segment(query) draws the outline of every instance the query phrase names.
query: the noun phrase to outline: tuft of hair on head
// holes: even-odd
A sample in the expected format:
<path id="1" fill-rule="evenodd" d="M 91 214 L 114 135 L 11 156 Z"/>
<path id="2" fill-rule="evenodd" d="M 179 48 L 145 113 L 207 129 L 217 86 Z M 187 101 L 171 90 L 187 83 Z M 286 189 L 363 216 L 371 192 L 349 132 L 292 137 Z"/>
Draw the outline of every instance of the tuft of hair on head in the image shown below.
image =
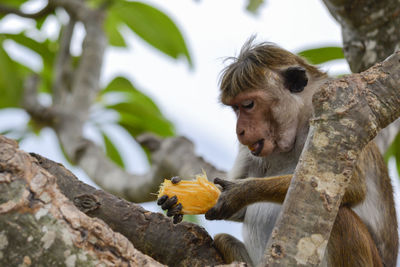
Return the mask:
<path id="1" fill-rule="evenodd" d="M 229 65 L 222 70 L 219 83 L 220 83 L 220 100 L 223 102 L 228 101 L 243 91 L 253 90 L 263 88 L 267 85 L 266 75 L 268 71 L 274 71 L 278 72 L 286 67 L 293 66 L 301 66 L 306 69 L 307 72 L 316 77 L 326 76 L 326 74 L 320 71 L 318 68 L 307 63 L 304 59 L 285 50 L 272 43 L 268 42 L 255 43 L 256 36 L 252 35 L 245 43 L 241 49 L 237 57 L 229 57 L 224 61 L 232 61 Z"/>

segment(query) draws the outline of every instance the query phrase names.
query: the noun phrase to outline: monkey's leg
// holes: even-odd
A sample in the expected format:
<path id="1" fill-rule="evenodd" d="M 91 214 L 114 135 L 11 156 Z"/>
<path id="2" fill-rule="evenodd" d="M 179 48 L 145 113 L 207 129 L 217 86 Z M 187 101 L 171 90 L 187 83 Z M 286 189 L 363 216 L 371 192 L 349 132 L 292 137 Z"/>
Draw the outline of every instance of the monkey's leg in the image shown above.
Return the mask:
<path id="1" fill-rule="evenodd" d="M 244 262 L 252 266 L 252 262 L 248 253 L 243 243 L 234 237 L 228 234 L 217 234 L 214 238 L 214 243 L 218 251 L 221 253 L 225 263 L 231 263 L 235 261 L 240 262 Z"/>
<path id="2" fill-rule="evenodd" d="M 382 263 L 381 258 L 374 242 L 366 226 L 357 215 L 356 213 L 346 206 L 340 208 L 333 227 L 332 230 L 328 245 L 328 259 L 331 266 L 368 267 L 383 266 Z"/>

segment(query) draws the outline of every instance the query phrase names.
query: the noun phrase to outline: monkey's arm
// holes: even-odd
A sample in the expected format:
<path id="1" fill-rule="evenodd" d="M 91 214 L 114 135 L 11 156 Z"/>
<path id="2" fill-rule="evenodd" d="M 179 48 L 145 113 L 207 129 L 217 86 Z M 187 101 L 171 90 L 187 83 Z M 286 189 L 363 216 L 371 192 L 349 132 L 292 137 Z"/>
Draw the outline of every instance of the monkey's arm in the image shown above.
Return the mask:
<path id="1" fill-rule="evenodd" d="M 219 184 L 222 188 L 222 192 L 218 199 L 217 204 L 205 214 L 206 218 L 210 220 L 231 218 L 236 212 L 253 203 L 265 201 L 282 203 L 284 199 L 290 183 L 292 175 L 283 175 L 285 176 L 280 176 L 264 178 L 249 178 L 238 180 L 234 182 L 217 178 L 214 181 L 215 184 Z"/>
<path id="2" fill-rule="evenodd" d="M 205 214 L 206 218 L 211 220 L 222 219 L 229 219 L 238 211 L 244 208 L 248 205 L 258 202 L 271 202 L 282 203 L 285 197 L 293 175 L 282 175 L 284 176 L 279 176 L 264 178 L 249 178 L 236 181 L 229 181 L 216 178 L 213 182 L 222 186 L 222 192 L 216 205 Z M 358 168 L 356 168 L 351 181 L 342 200 L 342 204 L 346 204 L 351 206 L 362 201 L 365 197 L 365 185 L 359 180 L 363 179 L 363 175 Z"/>
<path id="3" fill-rule="evenodd" d="M 218 178 L 214 179 L 214 183 L 219 184 L 222 188 L 222 192 L 218 199 L 217 204 L 205 214 L 207 219 L 213 220 L 216 219 L 227 219 L 235 221 L 242 221 L 246 212 L 246 206 L 258 202 L 271 202 L 282 203 L 285 197 L 293 175 L 278 176 L 265 178 L 249 178 L 232 181 L 225 180 Z M 351 206 L 364 200 L 366 192 L 364 178 L 365 175 L 357 164 L 351 181 L 342 200 L 342 205 L 345 204 Z M 182 219 L 182 214 L 180 214 L 182 207 L 179 203 L 177 206 L 178 199 L 175 197 L 170 198 L 163 196 L 157 202 L 163 209 L 168 210 L 167 216 L 174 216 L 174 223 L 179 223 Z M 179 183 L 180 178 L 174 177 L 174 183 Z"/>

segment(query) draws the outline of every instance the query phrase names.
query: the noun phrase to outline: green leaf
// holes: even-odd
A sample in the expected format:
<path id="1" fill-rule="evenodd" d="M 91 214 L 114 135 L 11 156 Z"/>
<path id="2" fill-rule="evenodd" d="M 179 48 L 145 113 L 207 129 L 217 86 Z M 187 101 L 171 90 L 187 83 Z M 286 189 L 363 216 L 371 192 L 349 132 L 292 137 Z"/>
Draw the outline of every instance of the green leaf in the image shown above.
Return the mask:
<path id="1" fill-rule="evenodd" d="M 184 215 L 183 217 L 183 221 L 192 222 L 190 223 L 200 224 L 200 222 L 198 216 L 199 215 Z"/>
<path id="2" fill-rule="evenodd" d="M 120 47 L 126 47 L 126 45 L 125 41 L 118 28 L 122 23 L 118 19 L 113 12 L 108 12 L 107 18 L 105 22 L 105 31 L 109 41 L 110 45 Z"/>
<path id="3" fill-rule="evenodd" d="M 304 50 L 298 53 L 297 54 L 305 58 L 312 64 L 319 64 L 332 60 L 340 59 L 344 59 L 344 55 L 341 47 L 319 47 L 321 48 L 316 48 L 312 49 Z"/>
<path id="4" fill-rule="evenodd" d="M 14 8 L 19 8 L 20 5 L 26 1 L 22 0 L 1 0 L 1 4 L 7 7 Z M 0 19 L 1 19 L 7 15 L 9 14 L 0 14 Z"/>
<path id="5" fill-rule="evenodd" d="M 113 143 L 109 137 L 102 131 L 101 132 L 105 146 L 106 151 L 106 155 L 115 163 L 120 166 L 120 167 L 125 168 L 125 166 L 121 156 L 118 150 Z"/>
<path id="6" fill-rule="evenodd" d="M 387 150 L 384 155 L 384 159 L 387 164 L 388 162 L 391 157 L 395 157 L 397 162 L 397 160 L 400 160 L 400 133 L 398 133 L 394 140 Z M 398 169 L 400 166 L 400 165 L 398 165 Z M 399 173 L 400 175 L 400 172 Z"/>
<path id="7" fill-rule="evenodd" d="M 147 132 L 151 132 L 164 137 L 174 135 L 174 128 L 171 122 L 164 117 L 155 103 L 147 96 L 135 88 L 130 81 L 123 77 L 117 77 L 109 83 L 109 84 L 101 93 L 102 98 L 110 94 L 121 94 L 123 100 L 115 104 L 106 105 L 106 109 L 111 109 L 117 112 L 120 117 L 118 123 L 120 125 L 128 131 L 133 138 L 141 134 Z"/>
<path id="8" fill-rule="evenodd" d="M 397 170 L 397 171 L 400 176 L 400 131 L 392 143 L 389 147 L 384 155 L 384 159 L 386 163 L 387 164 L 390 158 L 393 157 L 395 158 Z"/>
<path id="9" fill-rule="evenodd" d="M 145 110 L 152 110 L 151 113 L 156 113 L 162 115 L 156 104 L 147 96 L 135 88 L 131 82 L 127 79 L 119 76 L 113 79 L 105 89 L 99 95 L 103 96 L 108 93 L 112 92 L 123 93 L 126 99 L 124 102 L 128 103 L 132 105 L 136 105 L 141 107 Z M 129 107 L 125 107 L 125 111 L 129 112 L 131 111 Z"/>
<path id="10" fill-rule="evenodd" d="M 176 59 L 181 56 L 185 56 L 190 66 L 192 67 L 192 61 L 183 37 L 180 31 L 173 21 L 165 14 L 159 10 L 149 5 L 139 2 L 134 2 L 120 1 L 111 8 L 110 12 L 114 12 L 128 27 L 144 40 L 154 47 L 166 54 Z"/>
<path id="11" fill-rule="evenodd" d="M 55 57 L 55 53 L 56 52 L 49 48 L 55 44 L 51 44 L 51 41 L 47 40 L 43 42 L 39 42 L 33 39 L 28 37 L 22 32 L 23 33 L 15 34 L 2 34 L 8 39 L 10 39 L 23 46 L 24 46 L 40 55 L 42 57 L 44 64 L 51 65 L 53 64 Z"/>
<path id="12" fill-rule="evenodd" d="M 37 53 L 42 58 L 43 62 L 43 68 L 40 74 L 41 80 L 40 78 L 39 92 L 51 92 L 51 87 L 53 76 L 53 64 L 55 60 L 56 54 L 58 47 L 58 43 L 48 39 L 43 42 L 39 42 L 26 36 L 23 32 L 18 34 L 3 34 L 6 38 L 11 40 Z"/>
<path id="13" fill-rule="evenodd" d="M 153 116 L 149 115 L 145 116 L 135 114 L 119 112 L 120 114 L 120 118 L 118 124 L 124 128 L 130 133 L 132 137 L 136 137 L 141 134 L 148 132 L 151 132 L 163 137 L 172 136 L 174 135 L 174 129 L 172 124 L 164 118 L 160 116 Z"/>
<path id="14" fill-rule="evenodd" d="M 53 17 L 48 15 L 46 16 L 45 16 L 35 19 L 36 24 L 36 28 L 39 30 L 41 30 L 43 25 L 47 19 Z"/>
<path id="15" fill-rule="evenodd" d="M 248 0 L 248 2 L 246 8 L 248 11 L 254 14 L 257 14 L 258 11 L 264 2 L 264 0 Z"/>
<path id="16" fill-rule="evenodd" d="M 19 107 L 22 95 L 23 89 L 23 82 L 25 71 L 20 65 L 11 59 L 3 48 L 2 44 L 2 40 L 0 38 L 0 102 L 0 108 L 11 107 Z"/>
<path id="17" fill-rule="evenodd" d="M 102 94 L 110 92 L 128 92 L 137 91 L 137 90 L 130 81 L 126 78 L 124 77 L 118 76 L 112 80 L 107 86 L 105 89 L 100 92 Z"/>
<path id="18" fill-rule="evenodd" d="M 25 2 L 28 2 L 25 0 L 2 0 L 2 2 L 1 0 L 2 4 L 10 7 L 18 7 Z"/>

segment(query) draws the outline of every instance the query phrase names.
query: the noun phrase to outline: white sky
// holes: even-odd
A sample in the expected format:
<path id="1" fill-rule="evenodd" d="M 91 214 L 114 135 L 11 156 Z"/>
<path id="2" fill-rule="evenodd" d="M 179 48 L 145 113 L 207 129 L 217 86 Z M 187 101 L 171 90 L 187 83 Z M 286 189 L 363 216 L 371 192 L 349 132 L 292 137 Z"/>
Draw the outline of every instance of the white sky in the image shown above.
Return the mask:
<path id="1" fill-rule="evenodd" d="M 129 49 L 111 48 L 106 51 L 102 80 L 103 85 L 117 75 L 126 75 L 141 90 L 150 96 L 159 106 L 164 114 L 175 124 L 178 134 L 186 136 L 195 143 L 197 152 L 219 168 L 227 170 L 231 167 L 236 153 L 235 119 L 232 112 L 218 103 L 218 81 L 224 58 L 236 55 L 245 41 L 253 34 L 257 34 L 257 40 L 274 42 L 284 48 L 294 52 L 308 48 L 329 45 L 341 46 L 341 37 L 340 28 L 319 0 L 300 1 L 296 0 L 267 0 L 256 17 L 244 10 L 246 1 L 218 0 L 174 0 L 162 1 L 150 0 L 145 2 L 153 5 L 168 14 L 177 24 L 183 33 L 188 45 L 195 67 L 191 71 L 184 59 L 178 61 L 171 59 L 145 43 L 135 35 L 127 31 Z M 76 175 L 88 182 L 85 174 L 66 163 L 56 143 L 52 130 L 43 130 L 41 136 L 31 138 L 21 143 L 21 148 L 27 151 L 39 153 L 56 161 L 63 162 L 67 167 L 72 168 Z M 130 142 L 127 135 L 108 126 L 108 133 L 116 139 L 117 146 L 121 149 L 129 170 L 135 172 L 145 172 L 148 166 L 145 159 L 135 143 Z M 28 118 L 23 112 L 7 110 L 0 113 L 0 130 L 16 125 L 23 126 Z M 222 232 L 229 232 L 241 239 L 240 224 L 228 222 L 204 222 L 206 228 L 211 235 Z M 346 63 L 337 61 L 321 67 L 332 74 L 341 74 L 349 71 Z M 22 20 L 10 17 L 5 23 L 0 24 L 0 31 L 19 29 Z M 17 58 L 27 59 L 27 52 L 18 50 L 13 44 L 8 43 L 5 48 Z M 83 31 L 75 36 L 76 41 L 72 48 L 74 54 L 79 54 Z M 40 68 L 41 64 L 34 55 L 28 53 L 30 62 L 34 68 Z M 87 126 L 86 134 L 96 140 L 102 140 Z M 147 209 L 157 210 L 152 204 L 144 204 Z M 47 25 L 48 33 L 54 32 L 52 25 Z"/>

